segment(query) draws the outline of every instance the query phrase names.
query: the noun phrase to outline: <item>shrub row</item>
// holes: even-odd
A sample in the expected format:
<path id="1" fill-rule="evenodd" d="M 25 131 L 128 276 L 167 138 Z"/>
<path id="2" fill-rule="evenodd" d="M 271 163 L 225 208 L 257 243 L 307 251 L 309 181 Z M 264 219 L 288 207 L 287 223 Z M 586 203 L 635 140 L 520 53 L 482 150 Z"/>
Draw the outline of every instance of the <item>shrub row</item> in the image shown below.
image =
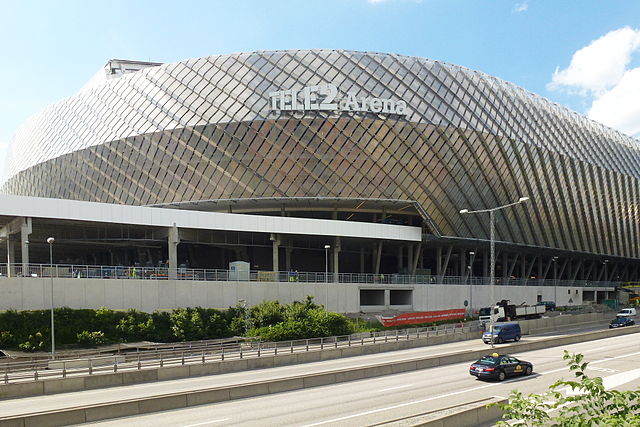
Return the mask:
<path id="1" fill-rule="evenodd" d="M 181 308 L 166 312 L 147 313 L 134 310 L 118 311 L 102 308 L 96 310 L 62 308 L 54 309 L 56 345 L 87 347 L 111 343 L 144 341 L 169 342 L 222 338 L 240 335 L 256 337 L 266 341 L 274 341 L 349 334 L 354 331 L 354 324 L 344 315 L 328 312 L 313 302 L 312 297 L 307 297 L 307 301 L 282 304 L 276 301 L 269 301 L 254 306 L 249 309 L 239 306 L 223 310 L 200 308 Z M 44 351 L 50 349 L 50 310 L 20 311 L 10 310 L 0 314 L 0 348 L 28 351 Z"/>

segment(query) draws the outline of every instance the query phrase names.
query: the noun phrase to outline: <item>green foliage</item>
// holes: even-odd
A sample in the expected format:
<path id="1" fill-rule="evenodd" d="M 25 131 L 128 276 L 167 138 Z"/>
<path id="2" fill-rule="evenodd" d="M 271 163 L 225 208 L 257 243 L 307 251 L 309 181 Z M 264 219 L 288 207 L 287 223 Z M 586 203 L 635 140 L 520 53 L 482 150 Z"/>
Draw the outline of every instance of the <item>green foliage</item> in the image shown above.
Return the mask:
<path id="1" fill-rule="evenodd" d="M 267 301 L 260 304 L 253 306 L 250 311 L 253 327 L 258 328 L 276 324 L 285 320 L 285 314 L 286 308 L 281 305 L 278 301 Z"/>
<path id="2" fill-rule="evenodd" d="M 82 345 L 90 347 L 95 346 L 104 345 L 106 342 L 105 334 L 101 331 L 87 332 L 89 331 L 84 331 L 77 334 L 77 342 Z"/>
<path id="3" fill-rule="evenodd" d="M 131 309 L 127 311 L 126 316 L 120 319 L 115 327 L 119 334 L 121 340 L 127 342 L 140 341 L 148 339 L 154 332 L 154 325 L 153 318 L 148 314 Z"/>
<path id="4" fill-rule="evenodd" d="M 549 387 L 549 391 L 542 394 L 531 394 L 527 396 L 516 390 L 510 392 L 509 403 L 498 405 L 504 412 L 503 417 L 510 421 L 499 421 L 498 425 L 507 426 L 516 425 L 527 426 L 640 426 L 640 390 L 621 391 L 604 389 L 602 378 L 598 377 L 591 378 L 584 373 L 589 363 L 584 361 L 584 356 L 580 354 L 569 354 L 565 349 L 563 357 L 567 362 L 570 371 L 574 373 L 575 380 L 559 380 Z M 561 391 L 565 389 L 574 391 L 569 395 Z"/>
<path id="5" fill-rule="evenodd" d="M 20 350 L 28 352 L 41 351 L 45 348 L 45 340 L 44 335 L 40 332 L 36 332 L 35 334 L 29 335 L 28 340 L 19 344 L 18 347 Z"/>
<path id="6" fill-rule="evenodd" d="M 15 346 L 16 342 L 13 334 L 9 331 L 0 331 L 0 348 L 5 348 Z"/>
<path id="7" fill-rule="evenodd" d="M 245 334 L 245 328 L 249 329 L 249 336 L 258 336 L 265 340 L 286 340 L 351 334 L 356 330 L 352 321 L 341 314 L 328 312 L 314 302 L 311 296 L 304 301 L 282 304 L 276 301 L 269 301 L 247 308 L 239 305 L 224 311 L 197 307 L 175 309 L 170 312 L 146 313 L 131 309 L 125 312 L 111 310 L 104 307 L 94 310 L 59 308 L 55 310 L 56 332 L 56 343 L 60 346 L 95 346 L 115 342 L 151 341 L 158 342 L 170 342 L 222 338 Z M 18 348 L 27 351 L 45 351 L 50 349 L 50 310 L 18 311 L 12 310 L 0 314 L 0 348 Z"/>
<path id="8" fill-rule="evenodd" d="M 257 320 L 253 319 L 255 327 L 249 331 L 248 335 L 258 337 L 266 341 L 279 341 L 352 334 L 354 330 L 351 322 L 346 316 L 336 313 L 328 312 L 314 303 L 312 297 L 307 297 L 305 302 L 294 302 L 288 305 L 281 305 L 276 302 L 270 302 L 264 303 L 265 307 L 257 306 L 252 309 L 251 313 L 270 314 L 271 321 L 276 323 L 265 324 L 264 317 Z"/>

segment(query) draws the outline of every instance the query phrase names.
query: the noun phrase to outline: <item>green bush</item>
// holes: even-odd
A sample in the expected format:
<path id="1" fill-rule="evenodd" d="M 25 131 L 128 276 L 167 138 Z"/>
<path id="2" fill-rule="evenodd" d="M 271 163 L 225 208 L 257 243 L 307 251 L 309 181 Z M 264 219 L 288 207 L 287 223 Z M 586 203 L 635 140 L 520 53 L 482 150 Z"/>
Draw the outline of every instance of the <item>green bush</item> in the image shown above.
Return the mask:
<path id="1" fill-rule="evenodd" d="M 121 340 L 127 342 L 149 340 L 154 334 L 154 323 L 152 317 L 148 314 L 132 309 L 127 311 L 126 315 L 120 319 L 115 327 Z"/>
<path id="2" fill-rule="evenodd" d="M 251 313 L 280 313 L 280 317 L 272 315 L 271 320 L 283 319 L 275 323 L 265 325 L 263 318 L 259 321 L 254 320 L 256 327 L 250 330 L 248 335 L 258 337 L 266 341 L 275 341 L 290 340 L 352 334 L 354 330 L 352 322 L 345 316 L 337 313 L 329 312 L 314 303 L 312 297 L 308 297 L 305 302 L 295 302 L 285 306 L 272 302 L 265 303 L 266 308 L 259 305 L 253 308 Z"/>
<path id="3" fill-rule="evenodd" d="M 29 335 L 28 340 L 18 345 L 18 348 L 23 351 L 29 352 L 40 351 L 44 350 L 45 346 L 45 338 L 41 332 L 36 332 L 35 334 Z"/>
<path id="4" fill-rule="evenodd" d="M 0 331 L 0 348 L 3 348 L 15 346 L 16 343 L 13 334 L 9 331 Z"/>
<path id="5" fill-rule="evenodd" d="M 77 342 L 82 345 L 87 346 L 95 346 L 104 345 L 106 342 L 105 334 L 101 331 L 87 332 L 89 331 L 84 331 L 77 334 Z"/>
<path id="6" fill-rule="evenodd" d="M 349 334 L 358 329 L 358 324 L 342 315 L 325 311 L 323 307 L 315 304 L 311 296 L 304 301 L 282 304 L 276 301 L 268 301 L 249 308 L 237 306 L 224 311 L 197 307 L 175 309 L 170 312 L 145 313 L 136 310 L 116 311 L 102 307 L 96 310 L 61 308 L 55 309 L 56 331 L 56 343 L 62 346 L 93 346 L 113 342 L 149 341 L 168 342 L 222 338 L 245 334 L 245 326 L 249 329 L 248 336 L 257 336 L 265 340 L 287 340 Z M 19 311 L 11 310 L 0 314 L 0 348 L 14 349 L 18 348 L 27 351 L 46 350 L 50 348 L 50 310 Z"/>

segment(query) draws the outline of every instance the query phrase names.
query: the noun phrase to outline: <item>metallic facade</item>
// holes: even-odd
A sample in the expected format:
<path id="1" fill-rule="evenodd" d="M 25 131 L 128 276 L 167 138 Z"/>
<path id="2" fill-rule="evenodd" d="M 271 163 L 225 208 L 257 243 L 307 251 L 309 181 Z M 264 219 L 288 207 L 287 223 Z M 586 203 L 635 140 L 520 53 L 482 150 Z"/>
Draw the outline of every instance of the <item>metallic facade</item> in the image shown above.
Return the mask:
<path id="1" fill-rule="evenodd" d="M 428 231 L 442 237 L 488 240 L 489 220 L 481 215 L 459 215 L 460 208 L 480 209 L 509 203 L 526 194 L 532 201 L 498 214 L 496 239 L 520 245 L 626 258 L 639 258 L 640 145 L 637 141 L 512 84 L 479 72 L 433 60 L 395 55 L 334 50 L 294 50 L 212 56 L 146 68 L 98 83 L 39 112 L 19 129 L 11 145 L 2 193 L 140 205 L 227 199 L 304 198 L 407 200 L 419 202 L 428 220 Z M 268 93 L 329 82 L 360 96 L 405 100 L 408 112 L 406 116 L 367 112 L 308 111 L 300 113 L 272 111 Z"/>

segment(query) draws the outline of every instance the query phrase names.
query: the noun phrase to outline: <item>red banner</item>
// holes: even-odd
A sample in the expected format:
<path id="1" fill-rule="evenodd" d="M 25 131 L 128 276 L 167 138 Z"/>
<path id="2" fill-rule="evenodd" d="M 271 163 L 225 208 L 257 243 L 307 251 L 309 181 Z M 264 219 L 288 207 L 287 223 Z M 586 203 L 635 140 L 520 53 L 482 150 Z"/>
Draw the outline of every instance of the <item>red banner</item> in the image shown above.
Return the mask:
<path id="1" fill-rule="evenodd" d="M 443 320 L 462 319 L 465 317 L 465 309 L 451 309 L 447 310 L 424 312 L 405 313 L 394 317 L 389 317 L 375 316 L 381 323 L 384 327 L 412 324 L 416 324 L 434 322 Z"/>

